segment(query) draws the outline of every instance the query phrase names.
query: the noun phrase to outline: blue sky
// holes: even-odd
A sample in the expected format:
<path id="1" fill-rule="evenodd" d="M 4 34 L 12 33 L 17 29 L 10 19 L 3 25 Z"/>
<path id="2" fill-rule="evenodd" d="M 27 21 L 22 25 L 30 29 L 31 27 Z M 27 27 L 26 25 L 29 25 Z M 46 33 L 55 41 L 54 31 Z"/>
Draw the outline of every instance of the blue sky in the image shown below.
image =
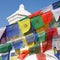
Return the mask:
<path id="1" fill-rule="evenodd" d="M 31 12 L 32 13 L 36 11 L 41 9 L 42 8 L 51 4 L 54 2 L 59 1 L 57 0 L 0 0 L 0 27 L 1 27 L 5 26 L 9 24 L 7 20 L 5 20 L 7 19 L 5 18 L 9 16 L 17 10 L 18 10 L 20 4 L 24 4 L 25 5 L 25 9 Z"/>

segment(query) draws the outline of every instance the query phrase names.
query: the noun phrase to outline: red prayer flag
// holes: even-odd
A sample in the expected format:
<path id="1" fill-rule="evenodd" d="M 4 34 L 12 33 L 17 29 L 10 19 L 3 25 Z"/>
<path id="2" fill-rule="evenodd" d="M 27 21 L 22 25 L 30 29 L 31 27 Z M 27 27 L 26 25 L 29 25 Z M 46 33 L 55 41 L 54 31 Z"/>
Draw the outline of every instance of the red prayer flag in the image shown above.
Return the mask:
<path id="1" fill-rule="evenodd" d="M 46 60 L 46 55 L 42 53 L 38 53 L 40 54 L 36 54 L 37 58 L 37 60 Z"/>
<path id="2" fill-rule="evenodd" d="M 43 20 L 45 24 L 49 24 L 52 20 L 53 16 L 51 11 L 49 11 L 41 15 Z"/>

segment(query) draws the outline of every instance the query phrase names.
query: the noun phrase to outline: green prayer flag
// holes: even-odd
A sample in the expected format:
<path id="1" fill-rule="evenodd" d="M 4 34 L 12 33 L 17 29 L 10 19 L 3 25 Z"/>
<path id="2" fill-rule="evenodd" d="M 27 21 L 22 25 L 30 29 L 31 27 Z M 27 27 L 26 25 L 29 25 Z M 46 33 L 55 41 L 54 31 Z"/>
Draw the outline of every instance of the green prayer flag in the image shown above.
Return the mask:
<path id="1" fill-rule="evenodd" d="M 33 29 L 38 29 L 38 28 L 43 26 L 44 24 L 44 23 L 41 16 L 36 16 L 32 18 L 31 17 L 31 22 L 33 27 L 35 28 Z"/>
<path id="2" fill-rule="evenodd" d="M 2 57 L 0 55 L 0 60 L 2 60 Z"/>
<path id="3" fill-rule="evenodd" d="M 44 40 L 45 42 L 46 37 L 46 33 L 44 32 L 42 32 L 38 34 L 39 36 L 38 41 L 37 41 L 39 44 L 43 42 Z"/>
<path id="4" fill-rule="evenodd" d="M 39 53 L 40 51 L 40 46 L 41 45 L 37 44 L 34 46 L 29 48 L 30 54 L 29 52 L 30 55 L 35 53 Z"/>
<path id="5" fill-rule="evenodd" d="M 12 48 L 12 44 L 10 43 L 6 43 L 8 44 L 4 44 L 0 45 L 0 53 L 4 53 L 10 51 Z"/>

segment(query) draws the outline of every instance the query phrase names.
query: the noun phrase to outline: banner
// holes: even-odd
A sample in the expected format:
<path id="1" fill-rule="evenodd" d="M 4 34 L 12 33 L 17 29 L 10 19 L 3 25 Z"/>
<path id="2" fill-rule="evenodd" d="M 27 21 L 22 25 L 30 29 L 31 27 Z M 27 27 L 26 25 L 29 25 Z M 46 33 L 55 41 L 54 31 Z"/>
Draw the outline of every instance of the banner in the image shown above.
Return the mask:
<path id="1" fill-rule="evenodd" d="M 9 60 L 17 60 L 17 56 L 13 56 L 9 58 L 11 59 Z"/>
<path id="2" fill-rule="evenodd" d="M 55 2 L 46 7 L 42 9 L 41 8 L 41 12 L 45 13 L 45 12 L 54 10 L 60 7 L 60 1 L 56 1 L 58 2 Z"/>
<path id="3" fill-rule="evenodd" d="M 30 54 L 40 53 L 40 45 L 39 44 L 35 44 L 34 46 L 29 48 L 29 54 L 32 55 Z"/>
<path id="4" fill-rule="evenodd" d="M 20 60 L 24 60 L 24 58 L 28 56 L 29 50 L 22 50 L 22 52 L 18 55 L 18 59 Z"/>
<path id="5" fill-rule="evenodd" d="M 4 53 L 10 51 L 12 48 L 12 44 L 11 43 L 7 43 L 5 44 L 1 44 L 0 47 L 0 53 Z"/>
<path id="6" fill-rule="evenodd" d="M 55 9 L 56 9 L 60 7 L 60 0 L 52 4 L 54 10 Z"/>
<path id="7" fill-rule="evenodd" d="M 15 53 L 17 57 L 20 53 L 20 49 L 16 49 L 15 52 Z"/>
<path id="8" fill-rule="evenodd" d="M 21 40 L 16 40 L 18 41 L 14 41 L 13 44 L 14 49 L 16 50 L 24 47 L 23 41 Z"/>
<path id="9" fill-rule="evenodd" d="M 19 29 L 21 30 L 22 34 L 23 34 L 29 31 L 31 27 L 30 24 L 30 19 L 28 18 L 25 19 L 21 21 L 18 21 Z"/>
<path id="10" fill-rule="evenodd" d="M 53 34 L 53 36 L 57 36 L 58 34 L 58 28 L 52 28 Z"/>
<path id="11" fill-rule="evenodd" d="M 52 10 L 52 11 L 54 18 L 55 16 L 56 21 L 60 20 L 59 19 L 60 13 L 60 8 L 56 8 L 58 9 Z"/>
<path id="12" fill-rule="evenodd" d="M 38 38 L 39 37 L 37 42 L 40 44 L 41 43 L 45 41 L 46 37 L 46 33 L 45 32 L 41 32 L 38 34 Z"/>
<path id="13" fill-rule="evenodd" d="M 44 23 L 41 16 L 36 16 L 32 18 L 31 17 L 31 22 L 34 29 L 37 29 L 45 25 L 44 24 Z"/>
<path id="14" fill-rule="evenodd" d="M 10 52 L 6 52 L 8 53 L 2 53 L 2 60 L 9 60 L 10 58 Z"/>
<path id="15" fill-rule="evenodd" d="M 0 28 L 0 53 L 1 57 L 0 55 L 0 60 L 10 60 L 8 59 L 13 60 L 18 60 L 16 59 L 25 60 L 60 60 L 60 43 L 59 45 L 60 41 L 60 1 L 58 1 L 50 5 L 45 8 L 41 9 L 41 10 L 34 13 L 33 13 L 27 17 L 18 21 L 18 22 L 7 26 L 2 28 Z M 14 50 L 14 53 L 11 54 L 11 58 L 10 55 L 10 51 L 12 50 L 12 46 Z M 50 51 L 55 50 L 52 52 Z M 10 42 L 12 43 L 9 43 Z"/>
<path id="16" fill-rule="evenodd" d="M 36 30 L 37 34 L 38 33 L 45 31 L 49 26 L 48 23 L 47 25 L 45 25 L 37 29 Z"/>
<path id="17" fill-rule="evenodd" d="M 10 37 L 10 41 L 12 39 L 13 40 L 19 37 L 20 35 L 21 37 L 21 31 L 20 31 L 17 23 L 10 25 L 6 27 L 6 36 L 8 39 L 8 41 Z M 14 36 L 15 36 L 15 37 L 14 38 Z"/>
<path id="18" fill-rule="evenodd" d="M 51 11 L 47 11 L 49 12 L 45 12 L 45 13 L 41 15 L 44 22 L 44 24 L 48 24 L 52 21 L 53 15 Z"/>
<path id="19" fill-rule="evenodd" d="M 17 60 L 17 56 L 15 50 L 11 50 L 13 51 L 10 51 L 10 60 Z M 19 51 L 19 53 L 20 53 L 20 52 Z"/>
<path id="20" fill-rule="evenodd" d="M 34 42 L 35 38 L 36 37 L 32 34 L 26 36 L 26 40 L 27 44 L 29 44 L 33 42 Z"/>
<path id="21" fill-rule="evenodd" d="M 34 34 L 32 33 L 26 36 L 26 41 L 25 42 L 28 47 L 30 47 L 34 46 L 34 42 L 36 41 L 36 38 Z"/>
<path id="22" fill-rule="evenodd" d="M 2 60 L 2 57 L 0 55 L 0 60 Z"/>
<path id="23" fill-rule="evenodd" d="M 49 27 L 46 31 L 46 40 L 42 43 L 42 47 L 41 48 L 44 53 L 46 51 L 52 49 L 52 42 L 53 32 Z"/>

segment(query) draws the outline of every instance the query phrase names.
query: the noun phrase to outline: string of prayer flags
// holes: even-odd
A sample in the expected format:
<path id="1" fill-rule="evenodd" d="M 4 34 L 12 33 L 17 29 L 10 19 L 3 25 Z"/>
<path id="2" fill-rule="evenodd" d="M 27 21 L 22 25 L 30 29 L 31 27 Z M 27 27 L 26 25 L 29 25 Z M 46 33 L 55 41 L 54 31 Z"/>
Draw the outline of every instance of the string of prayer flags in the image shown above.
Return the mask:
<path id="1" fill-rule="evenodd" d="M 54 3 L 45 8 L 42 9 L 36 12 L 35 12 L 28 16 L 22 19 L 15 23 L 2 28 L 0 28 L 0 60 L 10 60 L 8 59 L 13 60 L 18 60 L 16 59 L 23 60 L 60 60 L 60 44 L 59 46 L 60 40 L 60 1 L 58 1 Z M 10 55 L 11 49 L 13 52 L 11 53 L 11 57 Z M 53 52 L 50 51 L 54 50 L 53 51 Z M 54 51 L 54 55 L 53 53 Z M 49 51 L 51 52 L 48 52 Z"/>

